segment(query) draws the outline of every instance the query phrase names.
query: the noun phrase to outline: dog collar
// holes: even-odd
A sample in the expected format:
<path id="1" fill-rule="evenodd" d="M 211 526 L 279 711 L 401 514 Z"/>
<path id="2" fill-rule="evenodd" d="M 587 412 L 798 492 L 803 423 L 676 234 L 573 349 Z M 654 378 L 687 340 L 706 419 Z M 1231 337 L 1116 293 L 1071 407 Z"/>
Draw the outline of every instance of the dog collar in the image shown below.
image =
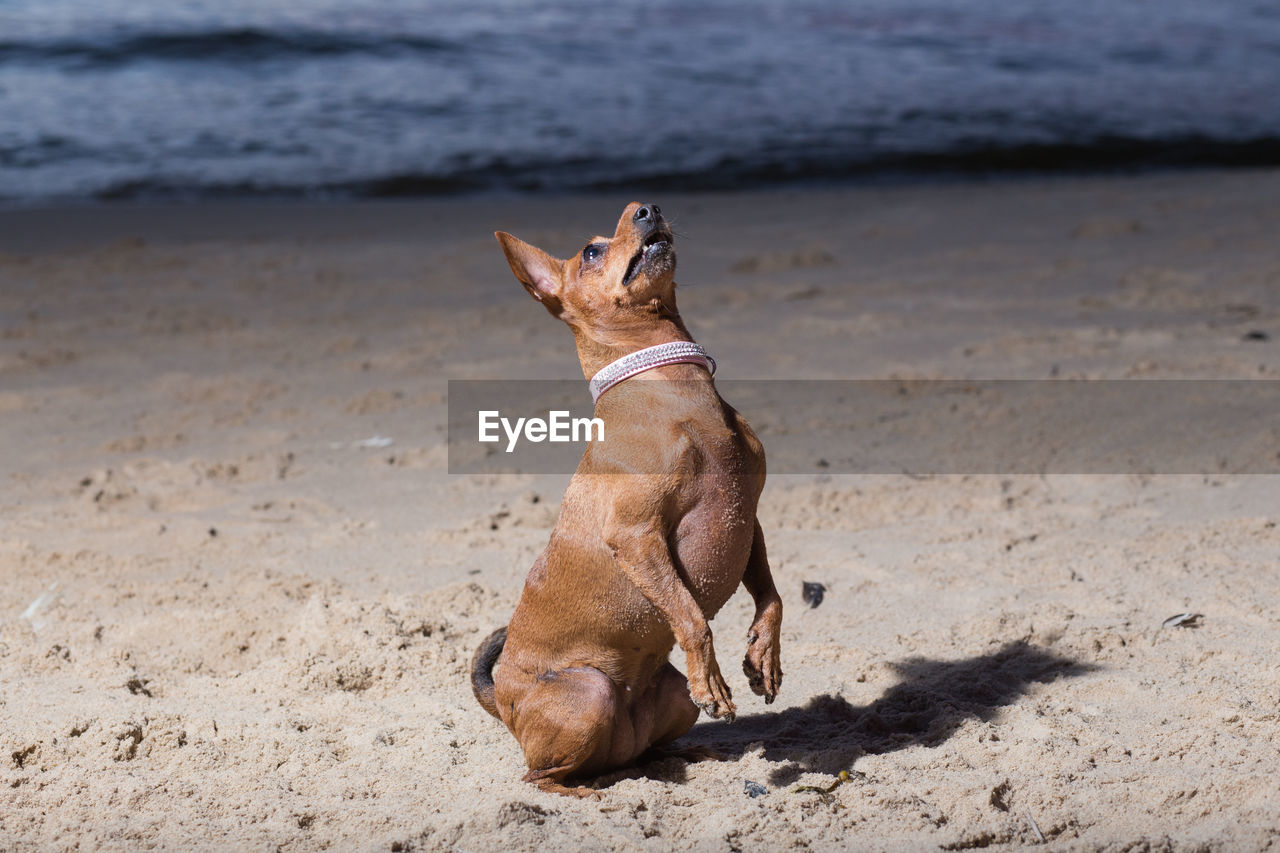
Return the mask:
<path id="1" fill-rule="evenodd" d="M 661 344 L 636 351 L 611 362 L 595 374 L 590 381 L 589 386 L 594 402 L 609 389 L 627 379 L 642 372 L 659 367 L 679 363 L 694 363 L 702 365 L 714 376 L 716 371 L 716 363 L 701 346 L 692 342 L 678 341 Z"/>

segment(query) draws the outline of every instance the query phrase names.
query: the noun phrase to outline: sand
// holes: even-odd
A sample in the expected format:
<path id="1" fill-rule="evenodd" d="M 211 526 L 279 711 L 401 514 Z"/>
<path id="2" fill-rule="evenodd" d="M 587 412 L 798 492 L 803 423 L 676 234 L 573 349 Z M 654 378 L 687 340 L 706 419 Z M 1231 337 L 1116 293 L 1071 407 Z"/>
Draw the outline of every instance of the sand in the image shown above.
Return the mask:
<path id="1" fill-rule="evenodd" d="M 785 605 L 782 696 L 772 707 L 751 696 L 737 667 L 751 608 L 740 592 L 712 623 L 740 719 L 700 722 L 685 740 L 720 750 L 723 763 L 661 759 L 599 779 L 599 803 L 543 795 L 518 780 L 525 768 L 514 739 L 472 700 L 465 670 L 478 640 L 509 617 L 527 568 L 547 538 L 568 476 L 449 476 L 444 441 L 447 378 L 580 376 L 569 337 L 512 280 L 489 232 L 499 227 L 563 254 L 612 224 L 625 197 L 342 204 L 215 204 L 0 211 L 0 848 L 15 850 L 784 850 L 1052 849 L 1057 850 L 1272 850 L 1280 848 L 1280 489 L 1274 477 L 1238 475 L 772 476 L 759 511 Z M 1280 378 L 1280 171 L 659 197 L 680 233 L 681 311 L 728 378 Z M 802 581 L 828 586 L 820 608 L 804 608 Z M 829 784 L 842 769 L 854 775 L 826 796 L 793 788 Z M 1204 614 L 1195 627 L 1160 627 L 1182 611 Z"/>

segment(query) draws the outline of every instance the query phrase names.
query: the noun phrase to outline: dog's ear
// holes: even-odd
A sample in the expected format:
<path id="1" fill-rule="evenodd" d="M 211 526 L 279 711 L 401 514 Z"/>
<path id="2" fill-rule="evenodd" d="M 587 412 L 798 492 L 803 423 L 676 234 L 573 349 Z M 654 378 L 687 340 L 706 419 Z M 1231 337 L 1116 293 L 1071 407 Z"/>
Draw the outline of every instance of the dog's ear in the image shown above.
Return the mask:
<path id="1" fill-rule="evenodd" d="M 545 252 L 505 232 L 499 231 L 494 233 L 501 246 L 512 271 L 517 279 L 535 299 L 543 304 L 553 314 L 558 316 L 561 310 L 560 295 L 562 284 L 562 263 Z"/>

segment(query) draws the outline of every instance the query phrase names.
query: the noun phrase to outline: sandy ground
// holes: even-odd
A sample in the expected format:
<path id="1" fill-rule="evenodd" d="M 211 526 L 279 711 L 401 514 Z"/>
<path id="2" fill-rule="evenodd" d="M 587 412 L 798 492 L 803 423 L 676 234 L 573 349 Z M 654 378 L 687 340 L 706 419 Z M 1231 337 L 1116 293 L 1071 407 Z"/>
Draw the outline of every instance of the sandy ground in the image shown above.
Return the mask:
<path id="1" fill-rule="evenodd" d="M 668 758 L 600 779 L 599 803 L 544 796 L 518 780 L 525 768 L 513 738 L 472 700 L 464 671 L 477 641 L 509 617 L 527 567 L 545 542 L 568 476 L 448 476 L 444 443 L 446 378 L 579 376 L 570 339 L 512 280 L 489 232 L 500 227 L 562 254 L 612 224 L 625 198 L 367 204 L 71 208 L 0 213 L 0 849 L 714 850 L 851 849 L 1280 850 L 1280 485 L 1266 476 L 772 476 L 760 512 L 785 607 L 783 695 L 767 709 L 737 671 L 750 605 L 741 592 L 713 622 L 721 661 L 740 703 L 738 722 L 699 722 L 686 741 L 718 748 L 728 760 L 690 765 Z M 947 377 L 1280 378 L 1280 172 L 659 198 L 681 233 L 681 309 L 728 378 Z M 821 607 L 803 607 L 802 581 L 827 584 Z M 1160 628 L 1166 616 L 1202 612 L 1200 628 Z M 827 796 L 793 788 L 828 784 L 841 769 L 855 775 Z"/>

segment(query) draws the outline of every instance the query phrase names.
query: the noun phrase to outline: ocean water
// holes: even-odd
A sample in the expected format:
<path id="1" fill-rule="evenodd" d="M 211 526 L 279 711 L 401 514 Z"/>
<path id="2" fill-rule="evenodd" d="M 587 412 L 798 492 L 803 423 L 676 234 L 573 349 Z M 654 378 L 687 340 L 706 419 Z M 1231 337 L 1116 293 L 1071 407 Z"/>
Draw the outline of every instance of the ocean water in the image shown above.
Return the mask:
<path id="1" fill-rule="evenodd" d="M 0 0 L 0 200 L 279 195 L 362 196 L 478 191 L 550 191 L 631 187 L 724 188 L 763 183 L 951 171 L 1280 163 L 1280 0 L 753 0 L 611 4 L 573 0 L 379 0 L 203 0 Z"/>

